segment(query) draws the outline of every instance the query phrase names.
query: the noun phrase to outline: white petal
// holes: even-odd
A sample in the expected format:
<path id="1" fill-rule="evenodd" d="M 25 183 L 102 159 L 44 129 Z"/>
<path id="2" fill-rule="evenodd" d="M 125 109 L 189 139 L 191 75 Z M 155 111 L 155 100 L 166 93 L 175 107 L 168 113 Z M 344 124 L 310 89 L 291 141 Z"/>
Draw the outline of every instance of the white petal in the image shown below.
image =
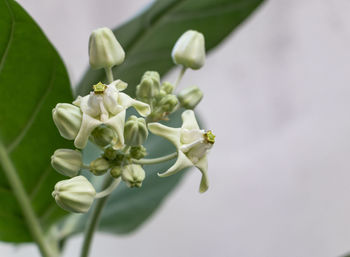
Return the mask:
<path id="1" fill-rule="evenodd" d="M 82 97 L 80 96 L 79 96 L 76 98 L 77 99 L 73 101 L 73 104 L 79 107 L 80 107 L 81 103 L 81 101 Z"/>
<path id="2" fill-rule="evenodd" d="M 113 85 L 109 84 L 103 95 L 103 103 L 105 107 L 111 114 L 115 115 L 122 111 L 124 108 L 117 103 L 119 92 Z"/>
<path id="3" fill-rule="evenodd" d="M 194 112 L 191 110 L 187 110 L 182 113 L 182 118 L 183 122 L 182 127 L 183 128 L 190 130 L 199 130 L 199 127 L 197 122 L 195 116 Z"/>
<path id="4" fill-rule="evenodd" d="M 102 102 L 102 98 L 101 96 L 97 96 L 92 92 L 90 92 L 90 94 L 81 98 L 80 101 L 80 107 L 83 113 L 87 114 L 92 117 L 98 117 L 100 114 L 100 108 L 99 104 L 101 100 Z"/>
<path id="5" fill-rule="evenodd" d="M 111 118 L 106 122 L 104 124 L 112 128 L 116 133 L 118 137 L 118 141 L 116 147 L 123 146 L 124 144 L 124 134 L 123 136 L 124 131 L 124 127 L 126 111 L 124 110 L 122 111 L 113 117 Z"/>
<path id="6" fill-rule="evenodd" d="M 140 115 L 145 116 L 149 115 L 151 111 L 150 106 L 147 104 L 140 101 L 134 99 L 127 95 L 123 93 L 119 93 L 118 102 L 121 105 L 125 107 L 123 108 L 127 108 L 131 106 L 132 106 L 137 110 Z"/>
<path id="7" fill-rule="evenodd" d="M 190 144 L 197 141 L 203 141 L 204 139 L 203 135 L 205 134 L 204 130 L 193 129 L 191 130 L 183 128 L 181 130 L 181 143 L 184 144 Z"/>
<path id="8" fill-rule="evenodd" d="M 162 173 L 158 173 L 158 176 L 162 177 L 166 177 L 174 174 L 188 167 L 194 166 L 193 165 L 193 164 L 186 156 L 183 152 L 179 151 L 178 150 L 178 155 L 177 160 L 173 166 L 169 168 L 166 172 Z"/>
<path id="9" fill-rule="evenodd" d="M 208 190 L 209 184 L 207 172 L 208 170 L 208 164 L 207 157 L 205 156 L 194 165 L 200 170 L 202 174 L 202 178 L 201 179 L 199 192 L 202 193 L 203 193 Z"/>
<path id="10" fill-rule="evenodd" d="M 107 86 L 109 87 L 111 86 L 119 91 L 122 91 L 126 89 L 128 85 L 127 83 L 123 81 L 118 79 L 118 80 L 113 81 L 112 83 Z"/>
<path id="11" fill-rule="evenodd" d="M 180 138 L 181 128 L 174 128 L 165 126 L 159 123 L 149 123 L 148 126 L 149 130 L 154 134 L 165 138 L 170 141 L 179 149 L 181 146 Z"/>
<path id="12" fill-rule="evenodd" d="M 100 121 L 95 119 L 84 113 L 83 114 L 82 119 L 82 123 L 80 129 L 76 138 L 75 139 L 74 144 L 76 148 L 82 149 L 86 146 L 88 139 L 91 133 L 95 128 L 101 124 L 102 124 Z"/>

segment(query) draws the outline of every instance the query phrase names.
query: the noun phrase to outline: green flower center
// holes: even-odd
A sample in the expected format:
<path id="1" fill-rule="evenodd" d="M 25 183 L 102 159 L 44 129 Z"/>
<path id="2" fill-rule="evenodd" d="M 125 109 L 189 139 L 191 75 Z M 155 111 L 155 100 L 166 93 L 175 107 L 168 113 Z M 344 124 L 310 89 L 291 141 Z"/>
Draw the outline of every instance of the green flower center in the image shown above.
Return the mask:
<path id="1" fill-rule="evenodd" d="M 95 94 L 103 94 L 105 90 L 107 87 L 106 85 L 100 82 L 98 84 L 94 85 L 93 84 L 93 89 Z"/>
<path id="2" fill-rule="evenodd" d="M 207 143 L 214 144 L 215 142 L 215 135 L 211 132 L 213 131 L 208 130 L 210 131 L 208 131 L 205 133 L 204 134 L 204 138 Z"/>

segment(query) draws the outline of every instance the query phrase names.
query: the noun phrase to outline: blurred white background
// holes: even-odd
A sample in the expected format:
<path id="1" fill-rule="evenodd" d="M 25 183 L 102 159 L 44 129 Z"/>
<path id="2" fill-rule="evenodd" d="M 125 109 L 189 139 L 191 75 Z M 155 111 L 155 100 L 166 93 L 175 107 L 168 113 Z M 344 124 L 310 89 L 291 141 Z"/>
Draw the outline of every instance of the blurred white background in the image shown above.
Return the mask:
<path id="1" fill-rule="evenodd" d="M 105 234 L 98 234 L 94 241 L 91 256 L 116 257 L 179 257 L 227 257 L 336 257 L 350 250 L 350 46 L 350 2 L 346 0 L 270 0 L 218 48 L 208 56 L 205 67 L 199 71 L 186 73 L 181 86 L 197 84 L 205 91 L 205 98 L 197 110 L 204 115 L 207 128 L 213 130 L 217 136 L 217 142 L 209 157 L 211 189 L 204 195 L 197 193 L 201 173 L 193 170 L 154 216 L 135 233 L 127 236 L 117 237 Z M 69 69 L 73 85 L 77 82 L 88 64 L 87 41 L 91 30 L 104 26 L 114 27 L 128 19 L 147 4 L 149 0 L 102 0 L 96 1 L 20 0 L 20 2 L 38 22 L 61 54 Z M 31 246 L 17 247 L 0 243 L 0 257 L 23 256 L 39 256 L 36 248 Z M 78 256 L 82 236 L 70 240 L 64 257 Z M 173 73 L 168 79 L 176 78 Z"/>

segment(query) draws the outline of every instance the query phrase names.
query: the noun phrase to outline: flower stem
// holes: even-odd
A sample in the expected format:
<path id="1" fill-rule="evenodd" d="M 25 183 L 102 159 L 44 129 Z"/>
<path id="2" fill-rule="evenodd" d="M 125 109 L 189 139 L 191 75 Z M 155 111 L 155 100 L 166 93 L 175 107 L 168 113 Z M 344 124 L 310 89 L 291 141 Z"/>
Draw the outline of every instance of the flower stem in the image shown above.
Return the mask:
<path id="1" fill-rule="evenodd" d="M 95 231 L 96 231 L 100 218 L 103 209 L 107 201 L 109 195 L 106 196 L 97 200 L 92 213 L 91 213 L 90 217 L 85 234 L 80 257 L 88 257 L 90 249 L 90 247 L 93 237 Z M 114 181 L 113 177 L 107 176 L 106 177 L 103 184 L 103 188 L 108 188 Z"/>
<path id="2" fill-rule="evenodd" d="M 121 180 L 122 179 L 118 178 L 114 180 L 107 188 L 100 192 L 96 194 L 95 198 L 102 198 L 112 193 L 114 189 L 118 186 Z"/>
<path id="3" fill-rule="evenodd" d="M 157 164 L 163 162 L 173 159 L 176 157 L 177 157 L 178 153 L 176 152 L 175 152 L 168 155 L 156 158 L 148 159 L 142 159 L 138 160 L 136 159 L 132 159 L 132 162 L 136 164 L 147 165 Z"/>
<path id="4" fill-rule="evenodd" d="M 114 79 L 113 77 L 113 73 L 111 67 L 107 68 L 105 68 L 105 72 L 107 77 L 108 83 L 112 83 Z"/>
<path id="5" fill-rule="evenodd" d="M 22 183 L 12 162 L 4 146 L 0 140 L 0 164 L 12 188 L 12 191 L 16 198 L 21 209 L 29 229 L 35 242 L 36 242 L 43 257 L 53 257 L 58 255 L 51 246 L 46 240 L 40 224 L 34 211 L 31 205 L 30 201 Z"/>
<path id="6" fill-rule="evenodd" d="M 182 67 L 179 74 L 174 86 L 174 89 L 178 86 L 181 80 L 182 79 L 187 68 L 184 66 L 182 66 Z"/>

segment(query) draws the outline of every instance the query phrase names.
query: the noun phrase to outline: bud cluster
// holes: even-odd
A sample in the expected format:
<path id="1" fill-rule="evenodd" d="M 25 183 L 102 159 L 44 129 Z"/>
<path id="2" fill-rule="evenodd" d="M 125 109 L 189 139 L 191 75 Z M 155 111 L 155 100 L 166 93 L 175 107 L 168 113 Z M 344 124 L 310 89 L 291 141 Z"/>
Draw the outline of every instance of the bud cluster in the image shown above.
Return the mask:
<path id="1" fill-rule="evenodd" d="M 143 75 L 139 84 L 136 88 L 136 95 L 137 99 L 141 101 L 149 104 L 151 108 L 151 114 L 147 117 L 148 121 L 153 121 L 157 120 L 166 119 L 167 115 L 175 111 L 178 106 L 178 100 L 176 96 L 172 94 L 174 86 L 168 82 L 161 84 L 160 80 L 160 76 L 158 72 L 154 71 L 146 71 Z"/>
<path id="2" fill-rule="evenodd" d="M 66 103 L 58 103 L 52 112 L 53 120 L 61 136 L 68 140 L 74 140 L 75 149 L 57 149 L 51 158 L 52 167 L 61 174 L 71 178 L 57 183 L 53 195 L 58 205 L 67 211 L 76 212 L 87 212 L 96 197 L 98 197 L 93 186 L 85 177 L 80 174 L 83 169 L 88 170 L 95 176 L 108 176 L 112 179 L 123 180 L 128 187 L 141 187 L 146 175 L 142 165 L 148 162 L 141 162 L 147 154 L 147 150 L 143 145 L 147 139 L 150 130 L 154 134 L 162 136 L 167 135 L 178 148 L 178 158 L 180 159 L 182 153 L 188 158 L 187 163 L 201 168 L 208 149 L 212 146 L 213 136 L 209 132 L 205 134 L 200 129 L 191 130 L 180 128 L 162 132 L 163 127 L 151 122 L 168 119 L 168 115 L 179 108 L 192 109 L 201 101 L 203 94 L 199 88 L 195 86 L 185 88 L 176 95 L 174 91 L 186 68 L 197 69 L 203 66 L 205 58 L 204 36 L 200 33 L 195 31 L 188 31 L 183 34 L 176 43 L 172 52 L 172 56 L 174 63 L 182 66 L 182 72 L 176 83 L 162 82 L 159 73 L 155 71 L 145 71 L 136 90 L 136 100 L 122 92 L 128 84 L 120 80 L 113 80 L 112 67 L 123 63 L 126 53 L 109 28 L 101 28 L 92 32 L 89 42 L 89 58 L 91 67 L 95 69 L 105 69 L 109 84 L 99 82 L 92 86 L 92 90 L 87 96 L 79 96 L 72 104 Z M 82 155 L 79 149 L 85 149 L 88 139 L 103 151 L 99 157 L 88 164 L 83 164 Z M 134 107 L 140 116 L 133 115 L 127 118 L 126 111 L 129 107 Z M 185 137 L 194 137 L 196 141 L 189 140 L 186 144 L 182 142 Z M 205 188 L 206 183 L 200 188 Z"/>

